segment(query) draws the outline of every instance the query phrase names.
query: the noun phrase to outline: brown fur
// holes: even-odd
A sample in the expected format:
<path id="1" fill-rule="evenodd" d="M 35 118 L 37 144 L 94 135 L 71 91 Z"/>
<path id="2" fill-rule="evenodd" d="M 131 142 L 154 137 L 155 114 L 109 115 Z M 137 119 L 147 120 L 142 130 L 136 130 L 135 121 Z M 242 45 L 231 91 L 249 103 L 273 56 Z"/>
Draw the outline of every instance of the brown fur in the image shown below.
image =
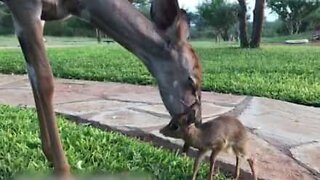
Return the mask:
<path id="1" fill-rule="evenodd" d="M 195 161 L 192 180 L 194 180 L 199 169 L 199 166 L 206 152 L 212 150 L 210 161 L 210 170 L 209 179 L 212 179 L 214 172 L 214 165 L 216 160 L 216 156 L 222 151 L 232 150 L 236 156 L 236 166 L 235 179 L 238 179 L 240 174 L 239 163 L 240 159 L 245 158 L 248 162 L 252 171 L 253 178 L 257 179 L 254 167 L 254 160 L 248 156 L 248 139 L 247 132 L 245 128 L 240 121 L 236 118 L 228 116 L 221 116 L 215 119 L 202 124 L 196 127 L 194 123 L 189 124 L 186 115 L 185 115 L 173 121 L 178 123 L 178 129 L 173 132 L 166 127 L 160 130 L 161 133 L 167 136 L 181 138 L 186 142 L 182 150 L 186 152 L 190 146 L 200 150 Z"/>
<path id="2" fill-rule="evenodd" d="M 189 111 L 189 107 L 196 102 L 198 106 L 193 106 L 192 110 L 196 111 L 193 118 L 197 122 L 201 122 L 201 103 L 198 102 L 201 95 L 200 81 L 201 77 L 201 68 L 199 60 L 196 56 L 190 45 L 187 41 L 189 30 L 185 13 L 180 12 L 179 4 L 177 0 L 152 0 L 152 6 L 151 17 L 153 17 L 153 23 L 150 21 L 128 2 L 124 0 L 101 0 L 97 1 L 85 0 L 0 0 L 2 2 L 7 5 L 12 15 L 20 45 L 27 63 L 28 71 L 38 115 L 42 148 L 45 155 L 49 162 L 53 164 L 54 169 L 57 175 L 65 176 L 69 176 L 70 170 L 69 165 L 64 153 L 53 107 L 52 99 L 54 91 L 54 82 L 43 39 L 43 21 L 60 20 L 70 17 L 72 15 L 76 16 L 90 23 L 101 30 L 139 58 L 150 72 L 156 79 L 160 92 L 161 98 L 166 108 L 172 117 Z"/>

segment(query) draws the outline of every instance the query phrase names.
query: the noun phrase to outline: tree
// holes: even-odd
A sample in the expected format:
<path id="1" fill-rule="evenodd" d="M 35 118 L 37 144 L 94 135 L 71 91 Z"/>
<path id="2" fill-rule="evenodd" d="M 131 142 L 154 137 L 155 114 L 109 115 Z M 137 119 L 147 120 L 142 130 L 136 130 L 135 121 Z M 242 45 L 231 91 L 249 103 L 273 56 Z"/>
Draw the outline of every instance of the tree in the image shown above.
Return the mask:
<path id="1" fill-rule="evenodd" d="M 97 42 L 100 43 L 101 43 L 102 37 L 102 35 L 105 35 L 100 29 L 96 28 L 96 34 Z M 134 0 L 127 0 L 132 4 L 133 4 Z M 144 2 L 146 1 L 138 0 L 140 2 Z"/>
<path id="2" fill-rule="evenodd" d="M 303 21 L 306 23 L 308 30 L 319 30 L 320 20 L 320 8 L 318 8 L 307 16 L 305 17 Z"/>
<path id="3" fill-rule="evenodd" d="M 190 11 L 186 11 L 187 13 L 187 15 L 190 21 L 190 24 L 194 26 L 199 30 L 204 29 L 202 28 L 206 27 L 206 25 L 205 21 L 202 16 L 198 13 L 195 13 Z"/>
<path id="4" fill-rule="evenodd" d="M 213 27 L 217 35 L 222 37 L 225 41 L 229 40 L 229 32 L 230 30 L 234 25 L 237 21 L 237 12 L 236 10 L 237 8 L 235 4 L 226 3 L 224 0 L 208 0 L 199 5 L 198 8 L 199 14 L 204 18 L 209 25 Z"/>
<path id="5" fill-rule="evenodd" d="M 242 48 L 246 48 L 250 47 L 252 48 L 256 48 L 260 47 L 261 38 L 262 34 L 262 30 L 264 19 L 264 14 L 265 0 L 256 0 L 255 7 L 254 11 L 253 12 L 254 16 L 251 39 L 250 43 L 249 43 L 247 35 L 247 19 L 249 18 L 247 14 L 247 9 L 246 0 L 238 0 L 239 6 L 238 14 L 239 22 L 240 41 L 240 45 Z"/>
<path id="6" fill-rule="evenodd" d="M 150 18 L 150 13 L 149 15 L 151 5 L 149 0 L 129 0 L 129 2 L 133 3 L 134 6 L 144 15 L 148 18 Z"/>
<path id="7" fill-rule="evenodd" d="M 320 2 L 319 0 L 267 0 L 267 6 L 279 15 L 279 18 L 285 23 L 287 30 L 289 34 L 296 34 L 300 32 L 300 28 L 304 18 L 306 18 L 306 17 L 317 9 L 319 8 Z"/>
<path id="8" fill-rule="evenodd" d="M 238 0 L 239 6 L 239 15 L 238 13 L 239 22 L 240 44 L 241 47 L 243 48 L 247 48 L 249 47 L 249 43 L 247 35 L 247 9 L 246 0 Z"/>
<path id="9" fill-rule="evenodd" d="M 265 0 L 256 0 L 254 12 L 254 16 L 253 25 L 252 35 L 250 43 L 250 47 L 252 48 L 256 48 L 260 47 L 261 36 L 262 34 L 262 29 L 264 18 L 264 14 Z"/>
<path id="10" fill-rule="evenodd" d="M 14 31 L 11 15 L 8 8 L 2 3 L 0 1 L 0 34 L 10 34 L 14 32 Z"/>

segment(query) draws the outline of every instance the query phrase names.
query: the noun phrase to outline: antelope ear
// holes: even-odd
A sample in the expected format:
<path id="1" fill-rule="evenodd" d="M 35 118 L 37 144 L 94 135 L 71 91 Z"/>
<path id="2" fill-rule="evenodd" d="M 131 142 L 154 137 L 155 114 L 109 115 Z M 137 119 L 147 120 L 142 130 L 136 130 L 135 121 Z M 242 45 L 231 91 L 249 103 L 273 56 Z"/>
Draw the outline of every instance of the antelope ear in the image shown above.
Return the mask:
<path id="1" fill-rule="evenodd" d="M 177 39 L 181 41 L 186 40 L 189 38 L 190 32 L 190 21 L 186 11 L 182 9 L 181 9 L 178 15 L 177 21 L 173 28 L 177 29 L 176 30 L 176 33 Z"/>
<path id="2" fill-rule="evenodd" d="M 166 30 L 172 25 L 176 18 L 179 12 L 179 5 L 177 0 L 153 0 L 151 5 L 150 14 L 152 21 L 154 22 L 158 29 L 162 30 Z"/>
<path id="3" fill-rule="evenodd" d="M 166 36 L 167 36 L 169 41 L 172 43 L 176 44 L 182 41 L 186 41 L 189 36 L 189 20 L 187 14 L 188 13 L 184 10 L 179 8 L 179 5 L 177 0 L 153 0 L 151 6 L 150 13 L 152 21 L 154 22 L 158 29 L 165 31 Z"/>
<path id="4" fill-rule="evenodd" d="M 189 30 L 189 19 L 185 10 L 181 9 L 178 14 L 175 20 L 171 26 L 167 29 L 166 34 L 170 41 L 174 43 L 178 43 L 184 41 L 186 41 L 188 38 L 190 33 Z"/>

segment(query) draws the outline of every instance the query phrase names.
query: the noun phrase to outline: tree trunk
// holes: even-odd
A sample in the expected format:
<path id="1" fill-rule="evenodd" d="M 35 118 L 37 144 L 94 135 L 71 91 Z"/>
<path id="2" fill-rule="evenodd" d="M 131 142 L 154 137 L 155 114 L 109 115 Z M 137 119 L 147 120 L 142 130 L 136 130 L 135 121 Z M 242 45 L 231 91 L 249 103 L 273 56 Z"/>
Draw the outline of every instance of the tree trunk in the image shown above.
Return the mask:
<path id="1" fill-rule="evenodd" d="M 294 34 L 298 34 L 300 30 L 300 25 L 301 27 L 302 22 L 298 20 L 298 21 L 294 23 Z"/>
<path id="2" fill-rule="evenodd" d="M 256 0 L 255 4 L 254 15 L 253 24 L 253 28 L 251 40 L 250 45 L 251 48 L 259 48 L 260 46 L 262 31 L 263 22 L 264 18 L 264 14 L 265 0 Z"/>
<path id="3" fill-rule="evenodd" d="M 223 40 L 225 41 L 229 41 L 229 36 L 228 29 L 224 29 L 222 33 L 221 34 Z"/>
<path id="4" fill-rule="evenodd" d="M 101 33 L 99 29 L 96 29 L 96 35 L 98 43 L 101 43 Z"/>
<path id="5" fill-rule="evenodd" d="M 287 22 L 289 23 L 286 23 L 286 25 L 288 32 L 289 35 L 292 35 L 294 31 L 293 28 L 294 30 L 293 25 L 291 22 Z"/>
<path id="6" fill-rule="evenodd" d="M 240 46 L 243 48 L 248 48 L 249 46 L 249 44 L 247 34 L 247 17 L 246 15 L 247 11 L 246 0 L 238 0 L 240 8 L 238 16 L 239 20 L 239 24 L 240 40 Z"/>

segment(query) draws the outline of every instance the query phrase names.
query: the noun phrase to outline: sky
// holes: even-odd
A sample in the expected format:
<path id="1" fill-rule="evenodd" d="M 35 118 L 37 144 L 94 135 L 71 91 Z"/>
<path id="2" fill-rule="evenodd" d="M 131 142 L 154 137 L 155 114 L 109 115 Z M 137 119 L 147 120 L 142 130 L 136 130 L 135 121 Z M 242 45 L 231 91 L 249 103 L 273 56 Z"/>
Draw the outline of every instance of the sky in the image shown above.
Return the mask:
<path id="1" fill-rule="evenodd" d="M 204 1 L 202 0 L 178 0 L 181 8 L 187 9 L 194 12 L 195 10 L 196 12 L 196 6 L 200 3 Z M 267 17 L 267 21 L 273 21 L 277 19 L 277 15 L 274 13 L 272 13 L 270 9 L 266 8 L 265 15 Z M 253 11 L 255 2 L 255 0 L 247 0 L 248 8 L 248 12 Z M 229 2 L 233 2 L 237 3 L 237 0 L 228 0 Z M 250 20 L 251 22 L 252 20 L 252 14 L 251 12 Z"/>

